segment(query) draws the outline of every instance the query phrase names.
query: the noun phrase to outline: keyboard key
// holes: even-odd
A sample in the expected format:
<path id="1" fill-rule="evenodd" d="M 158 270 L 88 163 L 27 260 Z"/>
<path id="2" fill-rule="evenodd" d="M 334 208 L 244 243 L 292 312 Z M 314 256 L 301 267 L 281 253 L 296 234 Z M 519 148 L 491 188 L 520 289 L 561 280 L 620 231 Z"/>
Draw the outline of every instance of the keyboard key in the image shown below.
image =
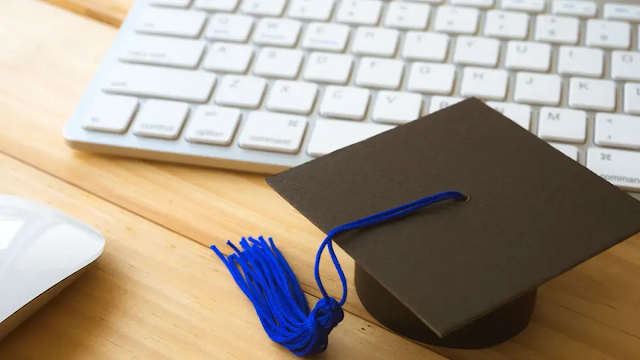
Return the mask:
<path id="1" fill-rule="evenodd" d="M 194 143 L 199 143 L 226 146 L 230 145 L 237 129 L 241 116 L 239 109 L 214 106 L 199 106 L 196 110 L 185 132 L 185 137 L 187 141 Z"/>
<path id="2" fill-rule="evenodd" d="M 213 74 L 195 71 L 153 67 L 140 65 L 118 64 L 113 67 L 102 89 L 106 92 L 117 94 L 168 99 L 199 103 L 208 101 L 217 77 Z"/>
<path id="3" fill-rule="evenodd" d="M 486 18 L 484 30 L 484 36 L 503 38 L 506 39 L 524 39 L 528 36 L 529 20 L 529 15 L 524 13 L 503 11 L 499 10 L 491 10 L 486 13 Z"/>
<path id="4" fill-rule="evenodd" d="M 259 16 L 270 16 L 277 17 L 281 16 L 283 12 L 286 5 L 287 0 L 243 0 L 243 2 L 240 10 L 245 13 L 252 15 Z"/>
<path id="5" fill-rule="evenodd" d="M 614 185 L 626 190 L 633 191 L 640 191 L 640 152 L 632 151 L 616 150 L 596 148 L 590 148 L 587 153 L 587 168 L 594 172 Z"/>
<path id="6" fill-rule="evenodd" d="M 509 10 L 513 10 L 524 11 L 534 13 L 539 13 L 544 11 L 545 7 L 545 0 L 502 0 L 501 5 L 502 9 Z"/>
<path id="7" fill-rule="evenodd" d="M 402 29 L 425 30 L 428 24 L 430 10 L 430 6 L 426 4 L 422 4 L 402 2 L 393 2 L 389 4 L 386 14 L 385 26 L 395 28 Z"/>
<path id="8" fill-rule="evenodd" d="M 640 83 L 626 83 L 624 87 L 624 112 L 636 115 L 640 115 Z"/>
<path id="9" fill-rule="evenodd" d="M 450 1 L 452 5 L 461 6 L 466 6 L 482 8 L 489 8 L 493 7 L 494 1 L 492 0 L 450 0 Z"/>
<path id="10" fill-rule="evenodd" d="M 353 65 L 353 56 L 342 54 L 335 54 L 314 52 L 308 58 L 304 74 L 304 78 L 309 81 L 341 85 L 346 84 L 350 77 Z"/>
<path id="11" fill-rule="evenodd" d="M 212 40 L 218 40 L 238 42 L 243 42 L 247 41 L 251 32 L 253 25 L 253 18 L 246 16 L 229 14 L 217 13 L 211 17 L 205 33 L 205 38 Z"/>
<path id="12" fill-rule="evenodd" d="M 539 112 L 538 127 L 538 136 L 545 140 L 575 143 L 584 143 L 586 140 L 587 124 L 587 116 L 586 112 L 582 111 L 557 108 L 542 107 Z"/>
<path id="13" fill-rule="evenodd" d="M 435 31 L 456 34 L 474 34 L 477 30 L 479 14 L 479 10 L 474 8 L 457 7 L 449 6 L 440 6 L 437 10 L 434 27 Z"/>
<path id="14" fill-rule="evenodd" d="M 588 18 L 595 17 L 597 13 L 597 7 L 596 3 L 592 1 L 572 0 L 554 0 L 552 3 L 552 12 L 557 15 L 562 15 L 575 16 L 584 18 Z"/>
<path id="15" fill-rule="evenodd" d="M 197 9 L 213 12 L 219 12 L 217 11 L 228 12 L 233 12 L 237 7 L 239 0 L 196 0 L 194 7 Z"/>
<path id="16" fill-rule="evenodd" d="M 206 20 L 206 15 L 200 12 L 194 11 L 176 9 L 158 8 L 148 8 L 142 15 L 140 20 L 136 27 L 136 31 L 142 33 L 194 38 L 199 35 Z"/>
<path id="17" fill-rule="evenodd" d="M 574 160 L 574 161 L 578 161 L 578 152 L 579 154 L 578 148 L 572 145 L 563 144 L 549 143 L 549 145 L 550 145 L 568 157 Z"/>
<path id="18" fill-rule="evenodd" d="M 84 116 L 84 120 L 82 126 L 85 130 L 89 130 L 113 133 L 124 133 L 128 128 L 134 114 L 138 108 L 138 98 L 114 95 L 100 94 L 95 98 Z"/>
<path id="19" fill-rule="evenodd" d="M 372 118 L 376 122 L 396 124 L 403 124 L 420 118 L 422 107 L 422 97 L 421 95 L 404 92 L 380 91 L 377 95 Z"/>
<path id="20" fill-rule="evenodd" d="M 250 113 L 239 138 L 239 146 L 243 148 L 295 154 L 299 152 L 307 125 L 306 118 L 299 116 L 272 113 L 260 111 L 256 111 Z"/>
<path id="21" fill-rule="evenodd" d="M 540 41 L 562 44 L 577 44 L 579 37 L 579 22 L 577 18 L 563 16 L 545 15 L 538 15 L 536 21 L 535 40 Z"/>
<path id="22" fill-rule="evenodd" d="M 407 60 L 442 61 L 446 60 L 448 49 L 449 37 L 444 34 L 425 32 L 415 32 L 411 31 L 406 33 L 402 53 L 402 57 Z"/>
<path id="23" fill-rule="evenodd" d="M 567 46 L 561 46 L 559 50 L 558 61 L 558 73 L 565 75 L 575 75 L 595 77 L 601 77 L 603 73 L 604 63 L 604 53 L 601 49 Z"/>
<path id="24" fill-rule="evenodd" d="M 488 101 L 486 104 L 495 110 L 501 113 L 506 117 L 510 119 L 525 129 L 530 131 L 531 115 L 531 107 L 526 105 L 516 104 L 512 103 L 500 102 Z"/>
<path id="25" fill-rule="evenodd" d="M 266 80 L 261 78 L 250 76 L 244 76 L 228 75 L 223 78 L 215 96 L 215 101 L 218 105 L 222 105 L 246 108 L 254 109 L 259 107 L 262 101 L 266 86 Z"/>
<path id="26" fill-rule="evenodd" d="M 316 23 L 310 23 L 307 29 L 301 45 L 306 49 L 317 50 L 343 52 L 345 49 L 349 36 L 350 30 L 349 26 L 336 24 Z"/>
<path id="27" fill-rule="evenodd" d="M 186 68 L 195 68 L 200 61 L 205 46 L 204 41 L 140 35 L 132 35 L 119 58 L 121 61 L 154 65 L 161 65 Z"/>
<path id="28" fill-rule="evenodd" d="M 507 52 L 505 64 L 506 67 L 511 70 L 526 70 L 543 72 L 547 72 L 550 66 L 551 52 L 551 45 L 544 43 L 511 41 L 507 45 Z"/>
<path id="29" fill-rule="evenodd" d="M 336 17 L 337 22 L 358 25 L 376 25 L 379 21 L 382 8 L 382 1 L 376 0 L 343 0 L 341 6 Z"/>
<path id="30" fill-rule="evenodd" d="M 429 109 L 429 114 L 433 113 L 448 107 L 464 100 L 464 98 L 460 97 L 432 96 Z"/>
<path id="31" fill-rule="evenodd" d="M 153 5 L 160 6 L 175 7 L 179 7 L 184 8 L 190 5 L 191 1 L 192 0 L 150 0 L 150 4 Z"/>
<path id="32" fill-rule="evenodd" d="M 517 102 L 538 105 L 559 105 L 561 97 L 562 87 L 562 80 L 559 75 L 551 74 L 541 74 L 521 72 L 516 75 L 514 99 Z"/>
<path id="33" fill-rule="evenodd" d="M 253 57 L 254 50 L 253 46 L 249 45 L 228 43 L 216 42 L 210 48 L 208 54 L 203 64 L 205 69 L 213 71 L 235 73 L 245 73 L 248 69 Z"/>
<path id="34" fill-rule="evenodd" d="M 263 18 L 258 24 L 253 37 L 253 41 L 258 44 L 287 47 L 292 47 L 297 43 L 301 27 L 301 23 L 299 21 L 284 19 Z"/>
<path id="35" fill-rule="evenodd" d="M 571 78 L 568 101 L 569 107 L 590 110 L 614 111 L 616 103 L 616 85 L 614 81 L 608 80 L 600 80 L 581 78 Z"/>
<path id="36" fill-rule="evenodd" d="M 311 83 L 279 80 L 274 83 L 267 101 L 267 106 L 268 110 L 305 115 L 311 113 L 316 100 L 318 89 L 318 85 Z"/>
<path id="37" fill-rule="evenodd" d="M 322 119 L 316 121 L 307 151 L 309 155 L 315 157 L 322 156 L 348 146 L 362 141 L 393 128 L 393 126 L 367 123 L 360 123 L 349 121 Z"/>
<path id="38" fill-rule="evenodd" d="M 360 62 L 355 81 L 357 86 L 384 89 L 399 89 L 404 71 L 404 62 L 399 60 L 394 60 L 375 58 L 363 57 Z"/>
<path id="39" fill-rule="evenodd" d="M 495 67 L 498 61 L 500 46 L 500 42 L 496 39 L 480 37 L 459 36 L 456 42 L 456 46 L 454 56 L 454 62 L 458 64 L 467 65 L 474 65 Z"/>
<path id="40" fill-rule="evenodd" d="M 395 55 L 397 48 L 399 33 L 397 30 L 368 27 L 359 27 L 356 32 L 352 47 L 353 53 L 359 55 L 369 55 L 389 57 Z"/>
<path id="41" fill-rule="evenodd" d="M 254 67 L 254 73 L 261 76 L 288 79 L 296 79 L 299 73 L 303 58 L 303 52 L 299 50 L 283 49 L 264 47 L 259 54 Z"/>
<path id="42" fill-rule="evenodd" d="M 293 0 L 288 9 L 288 16 L 291 18 L 310 21 L 325 21 L 329 20 L 333 11 L 335 0 Z"/>
<path id="43" fill-rule="evenodd" d="M 136 119 L 133 129 L 133 133 L 138 136 L 166 139 L 176 139 L 181 131 L 189 111 L 189 104 L 180 102 L 161 100 L 147 100 L 142 107 Z"/>
<path id="44" fill-rule="evenodd" d="M 508 72 L 505 70 L 496 70 L 471 67 L 468 67 L 464 69 L 460 95 L 466 97 L 476 97 L 484 99 L 498 100 L 502 100 L 506 97 L 508 78 Z"/>
<path id="45" fill-rule="evenodd" d="M 629 24 L 624 22 L 600 20 L 593 19 L 587 21 L 586 30 L 586 38 L 585 42 L 587 46 L 600 47 L 610 49 L 628 49 L 631 43 L 631 28 Z"/>
<path id="46" fill-rule="evenodd" d="M 411 65 L 407 88 L 411 91 L 423 93 L 448 95 L 452 92 L 456 74 L 456 69 L 454 65 L 450 64 L 435 64 L 416 62 Z"/>
<path id="47" fill-rule="evenodd" d="M 640 52 L 635 52 L 613 51 L 611 55 L 611 77 L 616 80 L 632 80 L 636 81 L 640 80 Z"/>
<path id="48" fill-rule="evenodd" d="M 595 131 L 594 142 L 600 146 L 625 148 L 630 149 L 640 149 L 640 117 L 634 116 L 616 114 L 598 113 L 595 119 Z"/>
<path id="49" fill-rule="evenodd" d="M 603 10 L 603 14 L 604 18 L 614 20 L 625 20 L 635 22 L 640 22 L 640 6 L 636 5 L 620 4 L 604 4 Z"/>
<path id="50" fill-rule="evenodd" d="M 362 120 L 366 114 L 369 102 L 370 96 L 369 90 L 352 87 L 348 87 L 328 86 L 325 91 L 320 107 L 320 115 L 325 116 L 334 117 L 357 120 Z"/>

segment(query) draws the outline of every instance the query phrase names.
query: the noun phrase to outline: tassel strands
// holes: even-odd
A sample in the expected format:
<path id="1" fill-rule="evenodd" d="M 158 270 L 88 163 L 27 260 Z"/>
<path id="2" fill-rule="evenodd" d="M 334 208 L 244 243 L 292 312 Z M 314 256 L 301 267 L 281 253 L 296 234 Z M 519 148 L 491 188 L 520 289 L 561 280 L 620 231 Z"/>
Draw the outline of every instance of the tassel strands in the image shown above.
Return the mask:
<path id="1" fill-rule="evenodd" d="M 310 355 L 323 352 L 327 349 L 329 333 L 344 319 L 343 306 L 347 298 L 347 285 L 346 278 L 333 248 L 333 238 L 340 233 L 355 229 L 368 227 L 402 217 L 424 207 L 446 200 L 466 201 L 469 197 L 457 191 L 448 191 L 434 195 L 345 224 L 330 231 L 317 252 L 314 271 L 317 284 L 323 296 L 311 311 L 304 294 L 294 273 L 270 237 L 267 241 L 261 236 L 256 239 L 251 237 L 242 239 L 239 243 L 241 250 L 228 240 L 227 244 L 236 252 L 226 257 L 214 246 L 210 247 L 225 264 L 238 285 L 252 303 L 265 330 L 272 340 L 282 345 L 298 356 Z M 337 301 L 327 293 L 322 283 L 319 270 L 321 257 L 326 247 L 342 283 L 343 293 L 341 300 Z"/>
<path id="2" fill-rule="evenodd" d="M 330 297 L 321 299 L 311 312 L 304 294 L 295 275 L 271 238 L 267 241 L 261 236 L 257 239 L 244 237 L 240 242 L 241 250 L 229 241 L 227 244 L 236 252 L 226 257 L 214 246 L 210 246 L 212 250 L 222 259 L 240 288 L 254 305 L 257 314 L 265 330 L 271 339 L 287 348 L 296 355 L 301 356 L 323 352 L 328 344 L 328 336 L 332 329 L 343 319 L 344 315 L 340 304 Z"/>

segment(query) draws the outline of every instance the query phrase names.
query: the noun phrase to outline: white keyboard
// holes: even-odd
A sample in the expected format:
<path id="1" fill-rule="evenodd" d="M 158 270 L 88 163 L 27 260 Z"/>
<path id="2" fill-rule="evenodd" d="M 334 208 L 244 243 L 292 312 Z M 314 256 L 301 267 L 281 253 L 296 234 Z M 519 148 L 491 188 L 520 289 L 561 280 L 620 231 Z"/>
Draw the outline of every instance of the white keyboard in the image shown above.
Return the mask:
<path id="1" fill-rule="evenodd" d="M 640 5 L 574 0 L 426 0 L 418 1 L 339 0 L 137 0 L 106 57 L 65 129 L 65 137 L 74 148 L 159 160 L 269 173 L 292 167 L 380 133 L 470 97 L 478 97 L 575 160 L 640 199 L 640 56 L 639 43 Z"/>

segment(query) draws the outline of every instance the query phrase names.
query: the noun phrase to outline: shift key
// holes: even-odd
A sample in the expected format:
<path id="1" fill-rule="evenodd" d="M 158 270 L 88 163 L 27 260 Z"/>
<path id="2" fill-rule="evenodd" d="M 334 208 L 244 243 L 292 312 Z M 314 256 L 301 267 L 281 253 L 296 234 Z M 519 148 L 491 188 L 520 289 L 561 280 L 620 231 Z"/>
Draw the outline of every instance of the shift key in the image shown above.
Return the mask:
<path id="1" fill-rule="evenodd" d="M 208 72 L 204 72 L 128 64 L 117 64 L 112 70 L 103 87 L 104 92 L 125 95 L 140 96 L 198 103 L 203 103 L 208 100 L 215 84 L 216 76 Z"/>
<path id="2" fill-rule="evenodd" d="M 298 153 L 304 136 L 307 125 L 307 120 L 305 117 L 272 113 L 261 111 L 256 111 L 249 114 L 248 119 L 240 136 L 239 143 L 240 147 L 248 149 L 262 150 L 286 153 Z"/>
<path id="3" fill-rule="evenodd" d="M 623 189 L 636 192 L 640 192 L 640 152 L 619 150 L 613 150 L 597 148 L 590 148 L 587 154 L 587 168 L 611 183 Z"/>

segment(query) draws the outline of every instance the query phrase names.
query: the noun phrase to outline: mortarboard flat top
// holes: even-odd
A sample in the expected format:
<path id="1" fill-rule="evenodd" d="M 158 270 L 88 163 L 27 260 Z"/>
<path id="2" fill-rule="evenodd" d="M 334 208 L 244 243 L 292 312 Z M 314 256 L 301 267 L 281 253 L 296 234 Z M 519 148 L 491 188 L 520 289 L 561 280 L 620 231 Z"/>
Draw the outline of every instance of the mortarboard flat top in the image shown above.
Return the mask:
<path id="1" fill-rule="evenodd" d="M 368 273 L 397 298 L 433 331 L 442 337 L 471 323 L 640 231 L 640 203 L 476 99 L 471 99 L 269 178 L 267 182 L 299 211 L 325 233 L 337 226 L 430 195 L 448 190 L 457 190 L 470 196 L 470 201 L 462 203 L 444 203 L 426 208 L 399 220 L 339 235 L 334 240 Z"/>

